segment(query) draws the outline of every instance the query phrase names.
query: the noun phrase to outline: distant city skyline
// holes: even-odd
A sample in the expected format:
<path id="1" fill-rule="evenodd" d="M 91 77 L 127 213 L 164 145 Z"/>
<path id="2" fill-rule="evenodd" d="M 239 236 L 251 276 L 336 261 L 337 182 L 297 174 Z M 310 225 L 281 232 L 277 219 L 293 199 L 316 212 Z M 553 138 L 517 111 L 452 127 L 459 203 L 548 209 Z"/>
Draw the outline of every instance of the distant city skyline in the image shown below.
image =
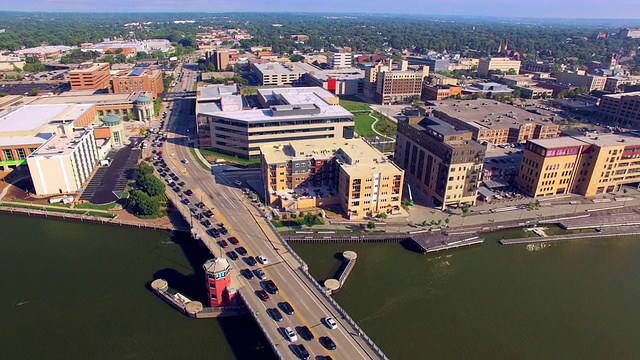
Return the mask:
<path id="1" fill-rule="evenodd" d="M 247 0 L 243 1 L 227 0 L 150 0 L 141 2 L 128 0 L 26 0 L 5 3 L 2 10 L 11 11 L 88 12 L 244 12 L 294 12 L 343 13 L 369 13 L 479 16 L 545 18 L 577 18 L 612 19 L 627 19 L 640 18 L 640 0 L 612 0 L 607 2 L 599 0 L 536 0 L 528 2 L 515 2 L 511 0 L 492 0 L 484 2 L 473 0 L 457 0 L 443 1 L 425 0 L 421 1 L 409 0 L 400 0 L 391 2 L 379 0 L 359 1 L 329 0 L 310 2 L 287 0 Z"/>

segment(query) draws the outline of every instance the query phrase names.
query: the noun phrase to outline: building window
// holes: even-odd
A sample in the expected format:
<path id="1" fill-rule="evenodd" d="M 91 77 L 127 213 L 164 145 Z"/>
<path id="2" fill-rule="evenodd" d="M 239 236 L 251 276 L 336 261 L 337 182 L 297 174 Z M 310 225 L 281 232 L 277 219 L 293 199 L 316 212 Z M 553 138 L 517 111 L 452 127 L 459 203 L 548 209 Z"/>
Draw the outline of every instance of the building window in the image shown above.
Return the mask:
<path id="1" fill-rule="evenodd" d="M 24 160 L 26 158 L 25 154 L 25 150 L 22 148 L 19 148 L 15 149 L 17 154 L 17 158 L 20 160 Z"/>
<path id="2" fill-rule="evenodd" d="M 11 161 L 15 160 L 12 151 L 9 149 L 3 149 L 3 154 L 6 161 Z"/>

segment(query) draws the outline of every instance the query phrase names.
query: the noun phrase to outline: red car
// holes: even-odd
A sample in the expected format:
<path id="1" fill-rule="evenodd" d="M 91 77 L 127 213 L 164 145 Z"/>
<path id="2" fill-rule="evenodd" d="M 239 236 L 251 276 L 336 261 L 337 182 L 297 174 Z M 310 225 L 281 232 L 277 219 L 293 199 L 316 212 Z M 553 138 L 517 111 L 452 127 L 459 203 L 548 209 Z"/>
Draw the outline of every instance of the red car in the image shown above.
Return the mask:
<path id="1" fill-rule="evenodd" d="M 228 241 L 222 240 L 219 243 L 219 245 L 223 248 L 227 248 L 229 246 L 227 242 Z"/>
<path id="2" fill-rule="evenodd" d="M 264 290 L 260 290 L 256 292 L 258 293 L 257 294 L 260 299 L 265 302 L 269 300 L 270 298 L 268 293 Z"/>
<path id="3" fill-rule="evenodd" d="M 163 152 L 162 151 L 158 151 L 157 155 L 158 153 L 158 156 L 162 156 L 163 154 Z"/>
<path id="4" fill-rule="evenodd" d="M 235 237 L 232 236 L 227 239 L 231 244 L 235 245 L 239 244 L 239 240 Z"/>

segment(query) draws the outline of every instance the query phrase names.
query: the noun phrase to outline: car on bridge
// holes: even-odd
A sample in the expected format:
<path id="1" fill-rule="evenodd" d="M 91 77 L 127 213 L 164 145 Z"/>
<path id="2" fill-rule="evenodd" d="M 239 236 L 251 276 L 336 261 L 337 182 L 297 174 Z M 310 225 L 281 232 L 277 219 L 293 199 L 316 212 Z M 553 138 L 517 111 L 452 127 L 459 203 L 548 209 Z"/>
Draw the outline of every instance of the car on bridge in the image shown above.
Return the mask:
<path id="1" fill-rule="evenodd" d="M 248 256 L 244 258 L 244 260 L 247 264 L 247 265 L 251 266 L 255 266 L 257 263 L 253 256 Z"/>
<path id="2" fill-rule="evenodd" d="M 283 317 L 279 310 L 276 308 L 269 308 L 271 309 L 267 309 L 267 312 L 272 318 L 274 320 L 277 322 L 281 322 L 283 321 Z"/>
<path id="3" fill-rule="evenodd" d="M 310 341 L 314 339 L 314 335 L 313 334 L 307 326 L 300 326 L 296 328 L 296 329 L 301 338 L 302 338 L 307 341 Z"/>
<path id="4" fill-rule="evenodd" d="M 254 275 L 252 271 L 249 269 L 244 269 L 239 272 L 245 277 L 245 278 L 249 280 L 253 279 Z"/>
<path id="5" fill-rule="evenodd" d="M 278 294 L 279 290 L 278 288 L 272 280 L 266 280 L 261 284 L 264 289 L 271 294 Z"/>
<path id="6" fill-rule="evenodd" d="M 256 269 L 254 272 L 255 276 L 262 280 L 266 280 L 267 278 L 266 274 L 260 269 Z"/>
<path id="7" fill-rule="evenodd" d="M 295 333 L 291 327 L 287 327 L 283 329 L 284 334 L 286 339 L 291 342 L 296 342 L 298 339 L 297 335 Z"/>
<path id="8" fill-rule="evenodd" d="M 289 302 L 285 301 L 286 302 L 282 302 L 278 303 L 278 305 L 283 312 L 288 315 L 292 315 L 294 314 L 294 310 L 292 306 L 291 306 Z"/>
<path id="9" fill-rule="evenodd" d="M 262 290 L 257 290 L 259 291 L 256 291 L 257 296 L 263 301 L 265 302 L 269 300 L 270 299 L 269 295 L 266 291 Z"/>
<path id="10" fill-rule="evenodd" d="M 324 336 L 319 338 L 319 342 L 327 349 L 330 350 L 334 350 L 336 349 L 336 345 L 334 341 L 328 336 Z"/>
<path id="11" fill-rule="evenodd" d="M 328 328 L 333 330 L 338 328 L 338 325 L 335 320 L 331 317 L 325 317 L 322 321 Z"/>
<path id="12" fill-rule="evenodd" d="M 236 237 L 232 236 L 227 239 L 230 243 L 234 245 L 238 245 L 239 244 L 239 240 Z"/>
<path id="13" fill-rule="evenodd" d="M 267 265 L 269 263 L 267 258 L 265 256 L 261 255 L 260 255 L 258 256 L 257 257 L 257 261 L 264 265 Z"/>
<path id="14" fill-rule="evenodd" d="M 238 246 L 235 250 L 239 255 L 243 256 L 247 255 L 248 252 L 247 251 L 243 246 Z"/>
<path id="15" fill-rule="evenodd" d="M 302 360 L 308 360 L 310 357 L 310 355 L 307 349 L 301 344 L 296 344 L 292 345 L 294 350 L 295 349 L 294 353 Z"/>
<path id="16" fill-rule="evenodd" d="M 238 255 L 232 250 L 231 250 L 226 253 L 226 254 L 231 260 L 236 261 L 238 259 Z"/>
<path id="17" fill-rule="evenodd" d="M 241 187 L 243 184 L 241 181 L 237 180 L 235 180 L 234 183 L 236 186 Z"/>
<path id="18" fill-rule="evenodd" d="M 223 240 L 221 240 L 218 242 L 221 247 L 224 248 L 226 248 L 230 245 L 226 242 L 228 241 Z"/>

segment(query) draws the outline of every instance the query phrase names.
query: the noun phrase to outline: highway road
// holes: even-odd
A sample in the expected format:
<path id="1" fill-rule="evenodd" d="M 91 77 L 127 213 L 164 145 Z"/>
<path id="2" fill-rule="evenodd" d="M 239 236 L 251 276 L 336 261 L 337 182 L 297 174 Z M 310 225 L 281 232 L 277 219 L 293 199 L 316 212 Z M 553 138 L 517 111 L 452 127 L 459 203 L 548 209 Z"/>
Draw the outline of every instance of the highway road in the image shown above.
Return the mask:
<path id="1" fill-rule="evenodd" d="M 265 220 L 243 195 L 241 190 L 230 182 L 222 172 L 215 171 L 220 167 L 214 167 L 212 172 L 205 170 L 193 159 L 188 145 L 190 136 L 195 135 L 195 115 L 191 113 L 193 100 L 175 100 L 167 118 L 168 138 L 163 147 L 163 153 L 166 163 L 186 184 L 183 190 L 190 189 L 195 193 L 191 196 L 191 203 L 202 201 L 213 210 L 216 221 L 224 223 L 229 231 L 229 236 L 236 236 L 251 256 L 262 255 L 268 259 L 268 265 L 247 266 L 242 256 L 236 261 L 229 260 L 233 268 L 233 282 L 253 310 L 259 309 L 255 315 L 284 358 L 298 359 L 282 331 L 287 326 L 295 330 L 302 326 L 307 326 L 315 337 L 311 340 L 305 340 L 299 335 L 296 343 L 304 345 L 311 355 L 311 359 L 349 359 L 375 359 L 379 358 L 341 317 L 335 309 L 301 272 L 299 263 L 282 246 L 268 227 Z M 255 293 L 263 288 L 258 278 L 247 279 L 239 273 L 243 269 L 256 269 L 261 267 L 269 279 L 273 280 L 279 288 L 278 294 L 270 295 L 270 300 L 264 302 Z M 175 84 L 174 91 L 191 90 L 198 74 L 193 64 L 181 68 L 182 78 Z M 205 228 L 200 224 L 194 224 L 215 256 L 226 256 L 227 251 L 237 248 L 232 245 L 225 250 L 218 246 L 216 240 L 205 233 Z M 295 313 L 287 316 L 281 309 L 283 320 L 277 323 L 269 315 L 267 309 L 276 308 L 286 300 L 294 307 Z M 322 336 L 329 336 L 337 346 L 335 350 L 331 351 L 322 346 L 318 340 Z M 320 320 L 327 316 L 333 317 L 339 324 L 337 329 L 331 330 Z"/>

